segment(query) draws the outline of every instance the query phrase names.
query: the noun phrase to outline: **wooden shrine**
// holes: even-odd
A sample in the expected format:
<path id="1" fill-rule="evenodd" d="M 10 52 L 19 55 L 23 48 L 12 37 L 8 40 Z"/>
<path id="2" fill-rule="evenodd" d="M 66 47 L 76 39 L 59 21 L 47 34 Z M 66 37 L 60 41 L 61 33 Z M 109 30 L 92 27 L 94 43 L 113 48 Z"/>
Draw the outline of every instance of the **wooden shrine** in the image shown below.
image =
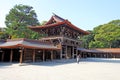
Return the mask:
<path id="1" fill-rule="evenodd" d="M 66 58 L 64 59 L 74 58 L 76 57 L 78 50 L 77 52 L 77 48 L 80 48 L 82 44 L 81 37 L 85 35 L 87 35 L 90 33 L 88 32 L 83 30 L 77 27 L 67 20 L 64 19 L 55 14 L 53 14 L 53 15 L 50 19 L 45 25 L 41 26 L 34 26 L 28 27 L 32 30 L 44 35 L 44 37 L 39 40 L 46 42 L 50 42 L 54 44 L 55 46 L 59 45 L 57 46 L 61 46 L 61 50 L 57 52 L 59 54 L 59 58 L 61 59 Z"/>
<path id="2" fill-rule="evenodd" d="M 35 62 L 52 60 L 57 59 L 66 59 L 75 58 L 78 53 L 77 47 L 78 48 L 80 48 L 82 44 L 81 37 L 82 37 L 89 34 L 89 32 L 83 30 L 77 27 L 67 20 L 64 19 L 60 17 L 55 14 L 53 14 L 53 15 L 50 19 L 45 25 L 41 26 L 33 26 L 29 27 L 30 29 L 39 33 L 45 36 L 38 40 L 22 39 L 6 40 L 0 41 L 0 62 L 16 62 L 16 61 L 21 63 L 24 62 Z"/>

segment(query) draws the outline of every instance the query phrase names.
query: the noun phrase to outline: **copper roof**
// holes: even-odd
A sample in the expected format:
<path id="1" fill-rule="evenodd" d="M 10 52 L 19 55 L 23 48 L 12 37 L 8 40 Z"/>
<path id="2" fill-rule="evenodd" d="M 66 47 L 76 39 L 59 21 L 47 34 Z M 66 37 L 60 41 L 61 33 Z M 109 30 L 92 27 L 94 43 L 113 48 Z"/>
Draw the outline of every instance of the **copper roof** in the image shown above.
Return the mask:
<path id="1" fill-rule="evenodd" d="M 77 27 L 67 20 L 64 19 L 55 14 L 54 14 L 46 24 L 42 26 L 34 26 L 28 27 L 31 29 L 35 31 L 38 31 L 40 29 L 52 27 L 56 27 L 56 26 L 64 24 L 69 26 L 67 27 L 69 27 L 77 31 L 86 35 L 87 34 L 89 34 L 89 32 L 83 30 Z M 52 21 L 55 21 L 55 23 L 52 23 Z"/>
<path id="2" fill-rule="evenodd" d="M 56 23 L 65 21 L 66 20 L 53 13 L 53 15 L 50 19 L 45 25 L 46 25 L 50 24 L 52 20 L 56 21 Z"/>
<path id="3" fill-rule="evenodd" d="M 54 49 L 52 50 L 60 49 L 58 47 L 53 45 L 53 44 L 40 41 L 36 40 L 24 39 L 17 39 L 13 40 L 8 40 L 5 42 L 0 42 L 0 48 L 16 48 L 20 47 L 29 48 L 42 49 Z"/>

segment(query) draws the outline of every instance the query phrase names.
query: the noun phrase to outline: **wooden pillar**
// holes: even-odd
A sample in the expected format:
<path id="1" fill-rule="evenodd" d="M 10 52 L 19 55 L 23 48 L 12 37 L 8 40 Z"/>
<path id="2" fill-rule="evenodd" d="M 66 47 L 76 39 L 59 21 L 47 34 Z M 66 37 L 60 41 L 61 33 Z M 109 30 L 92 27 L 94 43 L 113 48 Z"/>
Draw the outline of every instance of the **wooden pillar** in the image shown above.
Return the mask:
<path id="1" fill-rule="evenodd" d="M 62 40 L 64 39 L 59 39 L 60 44 L 61 46 L 60 55 L 60 59 L 64 58 L 63 57 L 63 45 L 62 45 L 64 41 Z"/>
<path id="2" fill-rule="evenodd" d="M 108 53 L 110 54 L 110 58 L 112 58 L 112 53 Z"/>
<path id="3" fill-rule="evenodd" d="M 114 55 L 113 58 L 116 58 L 116 54 L 112 54 Z"/>
<path id="4" fill-rule="evenodd" d="M 94 58 L 96 58 L 95 52 L 93 55 L 94 55 Z"/>
<path id="5" fill-rule="evenodd" d="M 65 56 L 66 60 L 68 58 L 67 51 L 67 44 L 65 48 L 66 50 L 66 54 L 65 52 L 66 55 Z"/>
<path id="6" fill-rule="evenodd" d="M 11 48 L 10 58 L 10 62 L 12 62 L 13 56 L 13 50 Z"/>
<path id="7" fill-rule="evenodd" d="M 108 53 L 106 53 L 107 59 L 108 57 Z"/>
<path id="8" fill-rule="evenodd" d="M 107 53 L 107 57 L 109 58 L 109 53 Z"/>
<path id="9" fill-rule="evenodd" d="M 72 48 L 72 57 L 74 60 L 74 45 Z"/>
<path id="10" fill-rule="evenodd" d="M 76 55 L 78 55 L 78 51 L 76 47 Z"/>
<path id="11" fill-rule="evenodd" d="M 1 60 L 3 63 L 4 59 L 4 54 L 6 53 L 2 52 L 2 56 Z"/>
<path id="12" fill-rule="evenodd" d="M 20 63 L 24 62 L 23 61 L 23 49 L 21 49 L 20 52 Z"/>
<path id="13" fill-rule="evenodd" d="M 63 53 L 62 52 L 62 48 L 60 51 L 60 59 L 62 59 Z"/>
<path id="14" fill-rule="evenodd" d="M 100 53 L 102 59 L 102 55 L 104 54 Z"/>
<path id="15" fill-rule="evenodd" d="M 108 52 L 108 58 L 110 58 L 110 54 Z"/>
<path id="16" fill-rule="evenodd" d="M 81 52 L 83 57 L 84 59 L 84 52 Z"/>
<path id="17" fill-rule="evenodd" d="M 45 50 L 43 50 L 43 61 L 45 61 Z"/>
<path id="18" fill-rule="evenodd" d="M 91 58 L 91 53 L 89 53 L 89 57 Z"/>
<path id="19" fill-rule="evenodd" d="M 53 51 L 51 51 L 51 60 L 53 60 Z"/>
<path id="20" fill-rule="evenodd" d="M 35 62 L 35 48 L 33 51 L 33 62 Z"/>

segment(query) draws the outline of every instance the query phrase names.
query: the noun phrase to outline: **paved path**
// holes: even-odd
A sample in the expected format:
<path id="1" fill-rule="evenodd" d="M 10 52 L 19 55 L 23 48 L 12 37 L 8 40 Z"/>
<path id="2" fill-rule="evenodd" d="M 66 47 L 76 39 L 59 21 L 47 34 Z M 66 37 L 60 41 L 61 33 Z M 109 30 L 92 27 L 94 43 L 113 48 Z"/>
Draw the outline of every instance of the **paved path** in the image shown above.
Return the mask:
<path id="1" fill-rule="evenodd" d="M 0 64 L 0 80 L 120 80 L 120 59 L 99 59 L 90 58 L 86 59 L 81 59 L 80 63 L 78 64 L 77 65 L 76 60 L 66 60 L 68 61 L 60 60 L 62 61 L 57 60 L 52 62 L 44 62 L 38 63 L 24 64 L 21 66 L 19 66 L 19 64 L 1 63 Z"/>

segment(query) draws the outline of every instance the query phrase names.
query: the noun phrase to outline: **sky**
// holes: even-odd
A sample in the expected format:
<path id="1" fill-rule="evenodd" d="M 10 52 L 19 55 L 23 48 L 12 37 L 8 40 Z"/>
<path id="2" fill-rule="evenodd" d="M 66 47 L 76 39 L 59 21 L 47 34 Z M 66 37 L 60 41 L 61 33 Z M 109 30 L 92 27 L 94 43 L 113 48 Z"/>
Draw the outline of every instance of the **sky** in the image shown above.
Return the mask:
<path id="1" fill-rule="evenodd" d="M 45 20 L 48 21 L 51 17 L 53 14 L 51 13 L 54 13 L 61 17 L 65 19 L 68 19 L 71 23 L 80 28 L 84 30 L 92 30 L 99 25 L 107 23 L 113 20 L 120 19 L 120 0 L 2 0 L 0 3 L 0 27 L 6 27 L 4 21 L 5 21 L 5 17 L 8 13 L 9 14 L 10 9 L 14 7 L 17 3 L 17 5 L 20 4 L 32 6 L 36 13 L 38 17 L 39 22 L 41 22 Z"/>

